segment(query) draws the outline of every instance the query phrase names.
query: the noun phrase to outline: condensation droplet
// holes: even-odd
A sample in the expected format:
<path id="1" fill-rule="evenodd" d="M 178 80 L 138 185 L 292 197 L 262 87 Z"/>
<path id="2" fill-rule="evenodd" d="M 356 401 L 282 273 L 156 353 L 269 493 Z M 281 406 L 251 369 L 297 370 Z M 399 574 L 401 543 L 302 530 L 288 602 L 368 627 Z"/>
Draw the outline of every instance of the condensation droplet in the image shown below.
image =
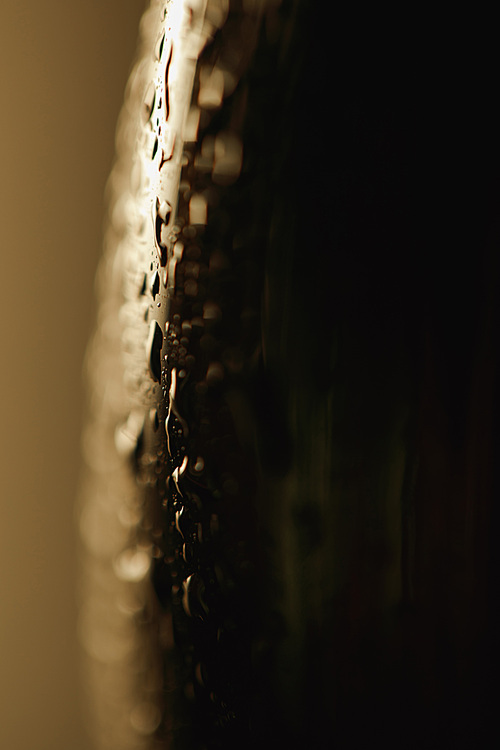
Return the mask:
<path id="1" fill-rule="evenodd" d="M 157 321 L 151 321 L 149 335 L 147 345 L 147 351 L 149 368 L 153 379 L 159 382 L 161 381 L 161 351 L 163 343 L 163 336 L 162 331 Z"/>
<path id="2" fill-rule="evenodd" d="M 156 408 L 152 408 L 149 413 L 150 421 L 154 431 L 158 430 L 159 424 L 158 412 Z"/>
<path id="3" fill-rule="evenodd" d="M 188 457 L 184 456 L 183 460 L 181 465 L 175 468 L 172 473 L 172 477 L 176 486 L 178 492 L 181 494 L 181 489 L 180 491 L 179 483 L 180 477 L 182 477 L 186 470 L 188 462 Z"/>
<path id="4" fill-rule="evenodd" d="M 210 172 L 213 167 L 215 151 L 215 137 L 209 133 L 203 139 L 199 153 L 195 155 L 194 165 L 197 170 L 204 172 Z"/>
<path id="5" fill-rule="evenodd" d="M 155 233 L 156 245 L 161 265 L 165 266 L 167 259 L 167 252 L 166 248 L 167 242 L 167 235 L 166 230 L 171 217 L 172 207 L 168 201 L 161 202 L 157 197 L 156 201 L 155 218 Z"/>
<path id="6" fill-rule="evenodd" d="M 162 157 L 160 162 L 159 169 L 161 170 L 165 163 L 171 161 L 174 154 L 175 147 L 176 137 L 175 131 L 172 129 L 168 129 L 165 134 L 164 143 L 162 151 Z"/>
<path id="7" fill-rule="evenodd" d="M 160 724 L 161 722 L 161 712 L 155 704 L 148 702 L 144 702 L 134 707 L 130 714 L 130 722 L 132 726 L 138 733 L 146 736 L 153 734 Z"/>
<path id="8" fill-rule="evenodd" d="M 154 160 L 158 151 L 158 147 L 159 143 L 158 138 L 156 135 L 153 144 L 151 156 L 151 159 Z"/>
<path id="9" fill-rule="evenodd" d="M 173 368 L 171 372 L 171 380 L 170 384 L 169 393 L 170 404 L 173 405 L 171 404 L 175 401 L 176 395 L 176 390 L 177 384 L 176 380 L 177 372 L 176 368 Z"/>
<path id="10" fill-rule="evenodd" d="M 174 256 L 177 261 L 181 260 L 183 256 L 184 249 L 184 245 L 181 241 L 177 241 L 174 246 L 173 251 Z"/>
<path id="11" fill-rule="evenodd" d="M 195 142 L 198 137 L 198 132 L 200 121 L 200 117 L 201 113 L 199 108 L 195 106 L 192 106 L 189 111 L 186 121 L 184 132 L 184 142 Z"/>
<path id="12" fill-rule="evenodd" d="M 224 378 L 224 369 L 223 365 L 219 362 L 214 362 L 209 365 L 206 376 L 206 380 L 209 386 L 214 386 L 220 383 Z"/>
<path id="13" fill-rule="evenodd" d="M 186 530 L 184 527 L 185 519 L 185 515 L 186 511 L 184 507 L 180 511 L 176 511 L 175 518 L 175 526 L 177 530 L 184 539 L 186 535 Z"/>
<path id="14" fill-rule="evenodd" d="M 155 271 L 155 272 L 151 281 L 150 289 L 153 298 L 154 300 L 156 296 L 159 292 L 160 285 L 160 281 L 158 271 Z"/>
<path id="15" fill-rule="evenodd" d="M 168 223 L 170 219 L 172 208 L 171 204 L 167 200 L 160 202 L 158 199 L 157 204 L 157 214 L 164 223 Z"/>
<path id="16" fill-rule="evenodd" d="M 130 413 L 126 422 L 117 428 L 114 435 L 115 447 L 118 453 L 123 456 L 130 456 L 136 449 L 143 429 L 144 419 L 142 412 L 134 411 Z"/>
<path id="17" fill-rule="evenodd" d="M 145 93 L 143 101 L 143 120 L 145 124 L 150 118 L 152 114 L 154 108 L 156 93 L 156 88 L 154 83 L 150 81 Z"/>
<path id="18" fill-rule="evenodd" d="M 208 608 L 203 599 L 204 587 L 201 577 L 196 572 L 187 578 L 183 583 L 183 591 L 182 604 L 187 615 L 191 617 L 198 617 L 203 619 L 208 612 Z"/>
<path id="19" fill-rule="evenodd" d="M 124 528 L 132 528 L 136 526 L 140 522 L 141 518 L 141 514 L 138 508 L 132 507 L 128 505 L 122 504 L 118 512 L 118 517 L 120 522 Z"/>
<path id="20" fill-rule="evenodd" d="M 192 194 L 189 204 L 189 222 L 193 225 L 207 225 L 207 202 L 205 197 L 199 193 Z"/>
<path id="21" fill-rule="evenodd" d="M 194 472 L 199 473 L 200 473 L 204 470 L 205 464 L 203 457 L 199 456 L 198 456 L 195 463 L 193 467 Z"/>
<path id="22" fill-rule="evenodd" d="M 184 559 L 185 562 L 189 565 L 193 562 L 194 556 L 194 552 L 192 544 L 184 543 L 182 549 L 182 555 Z"/>
<path id="23" fill-rule="evenodd" d="M 128 549 L 121 553 L 114 561 L 113 568 L 117 576 L 120 580 L 132 582 L 140 582 L 147 574 L 150 567 L 151 558 L 149 553 L 145 549 L 138 548 L 134 549 Z"/>
<path id="24" fill-rule="evenodd" d="M 197 316 L 192 319 L 191 323 L 194 328 L 201 328 L 201 330 L 204 326 L 204 322 L 202 318 L 198 316 Z"/>
<path id="25" fill-rule="evenodd" d="M 166 66 L 165 73 L 165 120 L 168 120 L 170 113 L 170 98 L 169 83 L 168 81 L 173 52 L 173 46 L 174 45 L 170 44 L 170 49 Z"/>
<path id="26" fill-rule="evenodd" d="M 212 178 L 215 183 L 221 185 L 229 185 L 236 181 L 240 174 L 242 165 L 243 155 L 243 147 L 240 139 L 236 134 L 229 131 L 225 131 L 218 134 L 215 139 L 214 164 L 212 174 Z"/>
<path id="27" fill-rule="evenodd" d="M 161 34 L 160 34 L 157 40 L 155 47 L 155 58 L 158 62 L 161 58 L 163 53 L 165 42 L 165 33 Z"/>
<path id="28" fill-rule="evenodd" d="M 206 302 L 203 308 L 203 316 L 204 320 L 218 320 L 221 318 L 222 314 L 220 307 L 216 303 L 212 302 Z"/>
<path id="29" fill-rule="evenodd" d="M 201 108 L 210 110 L 219 108 L 222 104 L 224 93 L 224 75 L 222 70 L 216 67 L 210 68 L 205 66 L 200 69 L 200 85 L 198 97 L 198 104 Z"/>

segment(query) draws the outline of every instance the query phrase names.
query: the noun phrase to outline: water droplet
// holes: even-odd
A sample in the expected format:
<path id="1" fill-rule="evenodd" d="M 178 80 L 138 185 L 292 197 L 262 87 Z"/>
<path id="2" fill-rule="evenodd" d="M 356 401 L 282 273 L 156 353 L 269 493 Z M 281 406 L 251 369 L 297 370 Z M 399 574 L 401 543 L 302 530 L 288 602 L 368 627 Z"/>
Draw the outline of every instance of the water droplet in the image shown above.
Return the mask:
<path id="1" fill-rule="evenodd" d="M 209 365 L 206 376 L 206 380 L 209 386 L 215 386 L 219 384 L 224 378 L 224 369 L 223 365 L 219 362 L 213 362 Z"/>
<path id="2" fill-rule="evenodd" d="M 142 412 L 134 411 L 130 413 L 126 422 L 117 428 L 114 435 L 115 446 L 118 453 L 125 457 L 129 456 L 136 450 L 142 434 L 144 419 Z"/>
<path id="3" fill-rule="evenodd" d="M 192 328 L 190 321 L 183 321 L 181 326 L 182 336 L 186 341 L 186 345 L 187 345 Z"/>
<path id="4" fill-rule="evenodd" d="M 202 194 L 196 193 L 192 195 L 189 204 L 189 220 L 190 224 L 207 225 L 207 202 L 205 198 Z"/>
<path id="5" fill-rule="evenodd" d="M 157 136 L 155 136 L 155 137 L 152 149 L 151 158 L 153 161 L 158 151 L 158 149 L 159 142 Z"/>
<path id="6" fill-rule="evenodd" d="M 170 220 L 172 208 L 171 204 L 166 200 L 161 202 L 157 198 L 157 214 L 164 223 L 168 224 Z"/>
<path id="7" fill-rule="evenodd" d="M 179 481 L 180 477 L 182 477 L 186 470 L 188 463 L 188 457 L 184 456 L 182 463 L 179 467 L 176 467 L 172 473 L 172 476 L 179 494 L 182 494 L 179 487 Z"/>
<path id="8" fill-rule="evenodd" d="M 204 620 L 207 613 L 208 615 L 208 608 L 203 598 L 204 588 L 203 580 L 199 574 L 194 573 L 187 578 L 183 583 L 183 594 L 182 601 L 184 609 L 187 615 L 191 617 L 198 617 Z"/>
<path id="9" fill-rule="evenodd" d="M 148 361 L 150 372 L 154 380 L 161 382 L 161 351 L 163 344 L 163 336 L 162 331 L 157 321 L 151 321 L 149 336 L 147 344 Z"/>
<path id="10" fill-rule="evenodd" d="M 219 108 L 222 104 L 224 93 L 224 75 L 221 69 L 214 67 L 211 69 L 205 65 L 200 70 L 199 90 L 198 99 L 198 104 L 201 108 L 210 110 Z"/>
<path id="11" fill-rule="evenodd" d="M 195 106 L 192 106 L 189 111 L 186 121 L 184 132 L 184 141 L 188 143 L 189 142 L 196 142 L 198 137 L 198 133 L 200 121 L 200 117 L 201 113 L 199 108 Z"/>
<path id="12" fill-rule="evenodd" d="M 148 702 L 144 702 L 134 707 L 130 714 L 130 722 L 132 726 L 138 733 L 146 736 L 153 734 L 160 724 L 161 722 L 161 712 L 155 704 Z"/>
<path id="13" fill-rule="evenodd" d="M 238 83 L 239 78 L 236 72 L 228 69 L 223 69 L 224 83 L 224 97 L 230 96 L 234 91 Z"/>
<path id="14" fill-rule="evenodd" d="M 189 543 L 183 543 L 182 554 L 185 562 L 189 565 L 193 562 L 195 555 L 193 545 Z"/>
<path id="15" fill-rule="evenodd" d="M 143 120 L 145 124 L 150 118 L 152 114 L 154 108 L 156 93 L 156 88 L 154 83 L 150 81 L 145 93 L 143 101 Z"/>
<path id="16" fill-rule="evenodd" d="M 215 137 L 210 134 L 204 137 L 201 146 L 199 153 L 195 155 L 194 165 L 197 170 L 204 172 L 209 172 L 212 170 L 213 166 L 215 150 Z"/>
<path id="17" fill-rule="evenodd" d="M 243 147 L 240 139 L 235 133 L 228 131 L 222 131 L 216 137 L 215 142 L 214 165 L 212 173 L 212 178 L 215 183 L 221 185 L 229 185 L 236 181 L 241 171 L 243 156 Z"/>
<path id="18" fill-rule="evenodd" d="M 187 538 L 189 531 L 190 519 L 184 506 L 181 510 L 176 512 L 175 517 L 175 526 L 177 530 L 183 538 Z"/>
<path id="19" fill-rule="evenodd" d="M 122 591 L 116 599 L 116 604 L 118 611 L 122 613 L 127 617 L 133 617 L 138 615 L 144 610 L 144 602 L 140 596 L 136 596 L 129 588 L 126 592 Z"/>
<path id="20" fill-rule="evenodd" d="M 164 145 L 162 151 L 162 155 L 161 160 L 159 166 L 160 171 L 165 163 L 171 161 L 174 154 L 175 147 L 176 137 L 175 131 L 172 129 L 168 129 L 165 135 L 164 141 Z"/>
<path id="21" fill-rule="evenodd" d="M 199 474 L 204 470 L 205 464 L 203 457 L 199 456 L 198 456 L 195 463 L 193 467 L 193 471 L 198 474 Z"/>
<path id="22" fill-rule="evenodd" d="M 150 553 L 144 549 L 140 548 L 132 548 L 124 551 L 114 560 L 113 568 L 117 576 L 120 580 L 132 582 L 139 582 L 146 576 L 149 571 L 151 559 Z"/>
<path id="23" fill-rule="evenodd" d="M 167 227 L 171 217 L 172 207 L 168 201 L 161 202 L 157 197 L 156 201 L 155 216 L 155 232 L 156 246 L 161 266 L 165 266 L 167 261 L 167 250 L 168 232 Z"/>
<path id="24" fill-rule="evenodd" d="M 149 416 L 152 427 L 155 432 L 159 428 L 159 423 L 158 412 L 156 408 L 152 408 L 149 413 Z"/>
<path id="25" fill-rule="evenodd" d="M 162 56 L 165 44 L 165 34 L 163 31 L 163 34 L 160 34 L 157 40 L 155 47 L 155 59 L 159 62 Z"/>
<path id="26" fill-rule="evenodd" d="M 187 465 L 187 457 L 181 454 L 185 452 L 184 440 L 188 437 L 189 433 L 188 425 L 179 412 L 176 402 L 177 378 L 177 370 L 174 366 L 170 373 L 171 379 L 169 394 L 169 403 L 168 416 L 165 422 L 165 428 L 167 439 L 167 449 L 172 461 L 178 461 L 182 457 L 180 469 L 183 473 Z"/>
<path id="27" fill-rule="evenodd" d="M 168 120 L 170 112 L 170 99 L 169 82 L 168 82 L 170 67 L 172 59 L 173 51 L 173 46 L 174 45 L 170 44 L 170 49 L 166 66 L 165 73 L 165 120 Z"/>
<path id="28" fill-rule="evenodd" d="M 204 304 L 203 311 L 203 319 L 206 320 L 214 320 L 214 321 L 218 320 L 222 317 L 222 313 L 220 307 L 216 303 L 209 301 Z"/>
<path id="29" fill-rule="evenodd" d="M 176 368 L 173 368 L 171 372 L 171 380 L 170 384 L 169 393 L 170 404 L 171 404 L 175 401 L 177 384 L 176 377 L 177 373 Z"/>
<path id="30" fill-rule="evenodd" d="M 160 285 L 160 281 L 158 271 L 155 271 L 155 272 L 151 281 L 150 289 L 153 298 L 154 300 L 156 296 L 159 292 Z"/>
<path id="31" fill-rule="evenodd" d="M 137 526 L 141 519 L 141 514 L 138 508 L 131 507 L 128 505 L 122 505 L 118 512 L 118 517 L 120 522 L 124 528 L 132 528 Z"/>

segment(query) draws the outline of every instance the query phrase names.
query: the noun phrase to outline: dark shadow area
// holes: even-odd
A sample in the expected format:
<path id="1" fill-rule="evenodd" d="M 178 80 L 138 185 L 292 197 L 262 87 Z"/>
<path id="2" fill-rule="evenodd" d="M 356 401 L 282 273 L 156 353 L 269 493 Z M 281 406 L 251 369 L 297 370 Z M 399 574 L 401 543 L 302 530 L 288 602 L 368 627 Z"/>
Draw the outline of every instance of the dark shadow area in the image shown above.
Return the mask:
<path id="1" fill-rule="evenodd" d="M 286 399 L 302 505 L 293 534 L 299 539 L 309 534 L 311 513 L 323 532 L 295 568 L 300 581 L 300 648 L 294 653 L 299 687 L 285 707 L 276 736 L 292 725 L 287 746 L 358 748 L 370 740 L 386 747 L 482 747 L 496 732 L 492 703 L 496 658 L 497 495 L 499 482 L 497 365 L 498 361 L 499 121 L 494 101 L 495 65 L 469 47 L 464 55 L 447 38 L 431 39 L 431 32 L 396 38 L 380 19 L 367 30 L 338 16 L 325 27 L 308 7 L 279 85 L 291 102 L 275 129 L 289 137 L 290 146 L 277 168 L 274 195 L 274 233 L 267 260 L 268 314 L 264 335 L 269 353 L 268 367 Z M 320 501 L 313 487 L 321 469 L 317 455 L 328 445 L 330 465 L 322 480 L 328 502 Z M 335 583 L 314 589 L 310 572 L 314 554 L 316 575 Z"/>

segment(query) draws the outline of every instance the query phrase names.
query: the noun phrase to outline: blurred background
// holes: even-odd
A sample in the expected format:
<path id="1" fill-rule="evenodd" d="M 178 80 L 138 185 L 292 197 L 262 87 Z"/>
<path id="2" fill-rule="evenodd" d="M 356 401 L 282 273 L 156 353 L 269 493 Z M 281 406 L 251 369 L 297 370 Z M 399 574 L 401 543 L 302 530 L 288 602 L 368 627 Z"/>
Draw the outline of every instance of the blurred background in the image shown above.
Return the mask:
<path id="1" fill-rule="evenodd" d="M 76 635 L 75 573 L 77 536 L 74 521 L 74 506 L 80 468 L 79 444 L 84 398 L 81 368 L 94 314 L 93 281 L 101 246 L 104 188 L 113 160 L 115 127 L 135 49 L 139 20 L 145 5 L 142 0 L 91 0 L 77 5 L 60 0 L 15 2 L 6 0 L 0 4 L 0 163 L 1 269 L 0 326 L 2 342 L 0 464 L 0 747 L 12 750 L 84 750 L 88 747 L 81 718 Z"/>
<path id="2" fill-rule="evenodd" d="M 395 55 L 384 68 L 378 60 L 380 41 L 371 59 L 362 45 L 341 44 L 344 26 L 311 23 L 308 67 L 302 72 L 306 105 L 294 113 L 294 146 L 299 153 L 303 132 L 321 146 L 321 170 L 312 158 L 288 165 L 296 185 L 316 184 L 315 191 L 304 191 L 304 216 L 329 217 L 317 223 L 318 250 L 303 272 L 302 248 L 310 235 L 309 221 L 304 221 L 292 257 L 284 241 L 282 257 L 270 258 L 270 333 L 283 316 L 284 349 L 276 351 L 277 382 L 301 397 L 297 435 L 313 435 L 322 415 L 322 393 L 332 389 L 337 461 L 345 467 L 346 489 L 358 494 L 356 510 L 334 533 L 350 532 L 345 552 L 325 546 L 344 577 L 332 609 L 340 635 L 331 648 L 332 690 L 343 689 L 346 737 L 362 713 L 367 735 L 373 733 L 367 710 L 392 710 L 411 735 L 418 724 L 425 748 L 435 715 L 440 715 L 442 738 L 456 728 L 451 747 L 478 747 L 478 739 L 459 743 L 465 725 L 473 739 L 492 722 L 496 706 L 487 686 L 496 679 L 497 611 L 498 521 L 498 352 L 499 166 L 496 57 L 485 61 L 464 54 L 460 34 L 454 51 L 449 41 L 444 61 L 423 70 L 420 46 L 406 72 Z M 80 470 L 80 439 L 84 402 L 82 363 L 94 316 L 93 280 L 101 248 L 105 185 L 113 160 L 115 126 L 133 56 L 144 0 L 88 0 L 78 5 L 57 0 L 14 2 L 0 3 L 1 157 L 1 334 L 2 338 L 0 462 L 0 748 L 11 750 L 89 750 L 81 715 L 76 632 L 76 532 L 74 510 Z M 407 387 L 413 425 L 408 428 L 419 463 L 408 473 L 408 508 L 402 508 L 401 557 L 387 560 L 372 513 L 372 486 L 386 466 L 379 456 L 380 433 L 390 422 L 400 383 Z M 401 589 L 392 632 L 369 643 L 384 594 L 377 594 L 391 565 L 401 569 Z M 310 334 L 317 319 L 340 328 L 340 366 L 332 362 L 322 336 Z M 411 664 L 386 682 L 382 698 L 374 702 L 389 659 L 399 649 Z M 283 267 L 290 274 L 289 299 L 313 288 L 310 305 L 294 305 L 283 315 Z M 342 116 L 329 119 L 322 75 L 327 49 L 330 62 L 329 96 Z M 312 362 L 304 383 L 293 379 L 281 364 Z M 295 197 L 292 190 L 284 203 L 283 226 L 290 231 L 287 208 Z M 355 507 L 348 494 L 341 496 L 341 509 Z M 312 132 L 308 106 L 319 111 Z M 436 60 L 442 60 L 443 40 L 438 34 Z M 312 632 L 311 650 L 324 661 Z M 387 441 L 388 478 L 393 467 Z M 297 339 L 308 342 L 306 358 Z M 313 423 L 311 403 L 320 417 Z"/>

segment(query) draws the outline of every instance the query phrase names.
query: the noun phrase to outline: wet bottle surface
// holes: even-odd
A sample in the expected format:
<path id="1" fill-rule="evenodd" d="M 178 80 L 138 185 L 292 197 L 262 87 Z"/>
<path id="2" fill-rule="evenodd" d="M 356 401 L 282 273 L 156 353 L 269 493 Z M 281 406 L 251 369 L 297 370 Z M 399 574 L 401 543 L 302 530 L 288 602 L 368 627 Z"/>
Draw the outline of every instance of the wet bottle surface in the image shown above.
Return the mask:
<path id="1" fill-rule="evenodd" d="M 412 65 L 383 64 L 370 44 L 339 14 L 327 26 L 319 4 L 295 2 L 212 2 L 153 3 L 143 22 L 143 45 L 131 81 L 117 138 L 123 149 L 112 178 L 115 194 L 103 277 L 108 301 L 94 345 L 94 388 L 103 407 L 93 429 L 91 456 L 96 501 L 85 508 L 84 539 L 93 556 L 87 574 L 100 569 L 106 595 L 123 584 L 115 618 L 108 600 L 107 625 L 88 624 L 85 643 L 96 666 L 95 685 L 109 681 L 99 747 L 195 749 L 266 746 L 354 747 L 376 737 L 390 747 L 416 746 L 434 731 L 435 746 L 451 733 L 462 742 L 459 708 L 469 698 L 468 677 L 477 657 L 464 655 L 482 626 L 465 617 L 477 588 L 459 589 L 467 577 L 467 556 L 456 551 L 468 498 L 459 500 L 448 541 L 442 541 L 434 525 L 451 515 L 452 461 L 470 448 L 467 430 L 457 452 L 443 423 L 462 413 L 469 394 L 452 367 L 459 357 L 451 336 L 443 348 L 438 331 L 452 295 L 443 282 L 448 251 L 424 240 L 436 223 L 421 216 L 440 202 L 426 182 L 437 156 L 420 107 L 423 87 Z M 488 492 L 467 510 L 478 518 L 474 549 L 487 542 Z M 493 262 L 485 249 L 470 269 L 472 289 L 481 288 L 481 265 Z M 441 409 L 441 377 L 457 382 L 455 396 Z M 91 531 L 107 525 L 123 531 L 98 545 Z M 473 465 L 468 476 L 471 486 L 490 469 Z M 455 693 L 447 668 L 464 669 Z M 485 226 L 489 221 L 478 201 L 472 216 Z M 117 649 L 112 665 L 102 645 L 112 641 Z M 440 544 L 458 565 L 440 563 Z M 433 426 L 436 413 L 444 415 L 440 431 Z M 471 300 L 469 319 L 479 314 Z"/>

